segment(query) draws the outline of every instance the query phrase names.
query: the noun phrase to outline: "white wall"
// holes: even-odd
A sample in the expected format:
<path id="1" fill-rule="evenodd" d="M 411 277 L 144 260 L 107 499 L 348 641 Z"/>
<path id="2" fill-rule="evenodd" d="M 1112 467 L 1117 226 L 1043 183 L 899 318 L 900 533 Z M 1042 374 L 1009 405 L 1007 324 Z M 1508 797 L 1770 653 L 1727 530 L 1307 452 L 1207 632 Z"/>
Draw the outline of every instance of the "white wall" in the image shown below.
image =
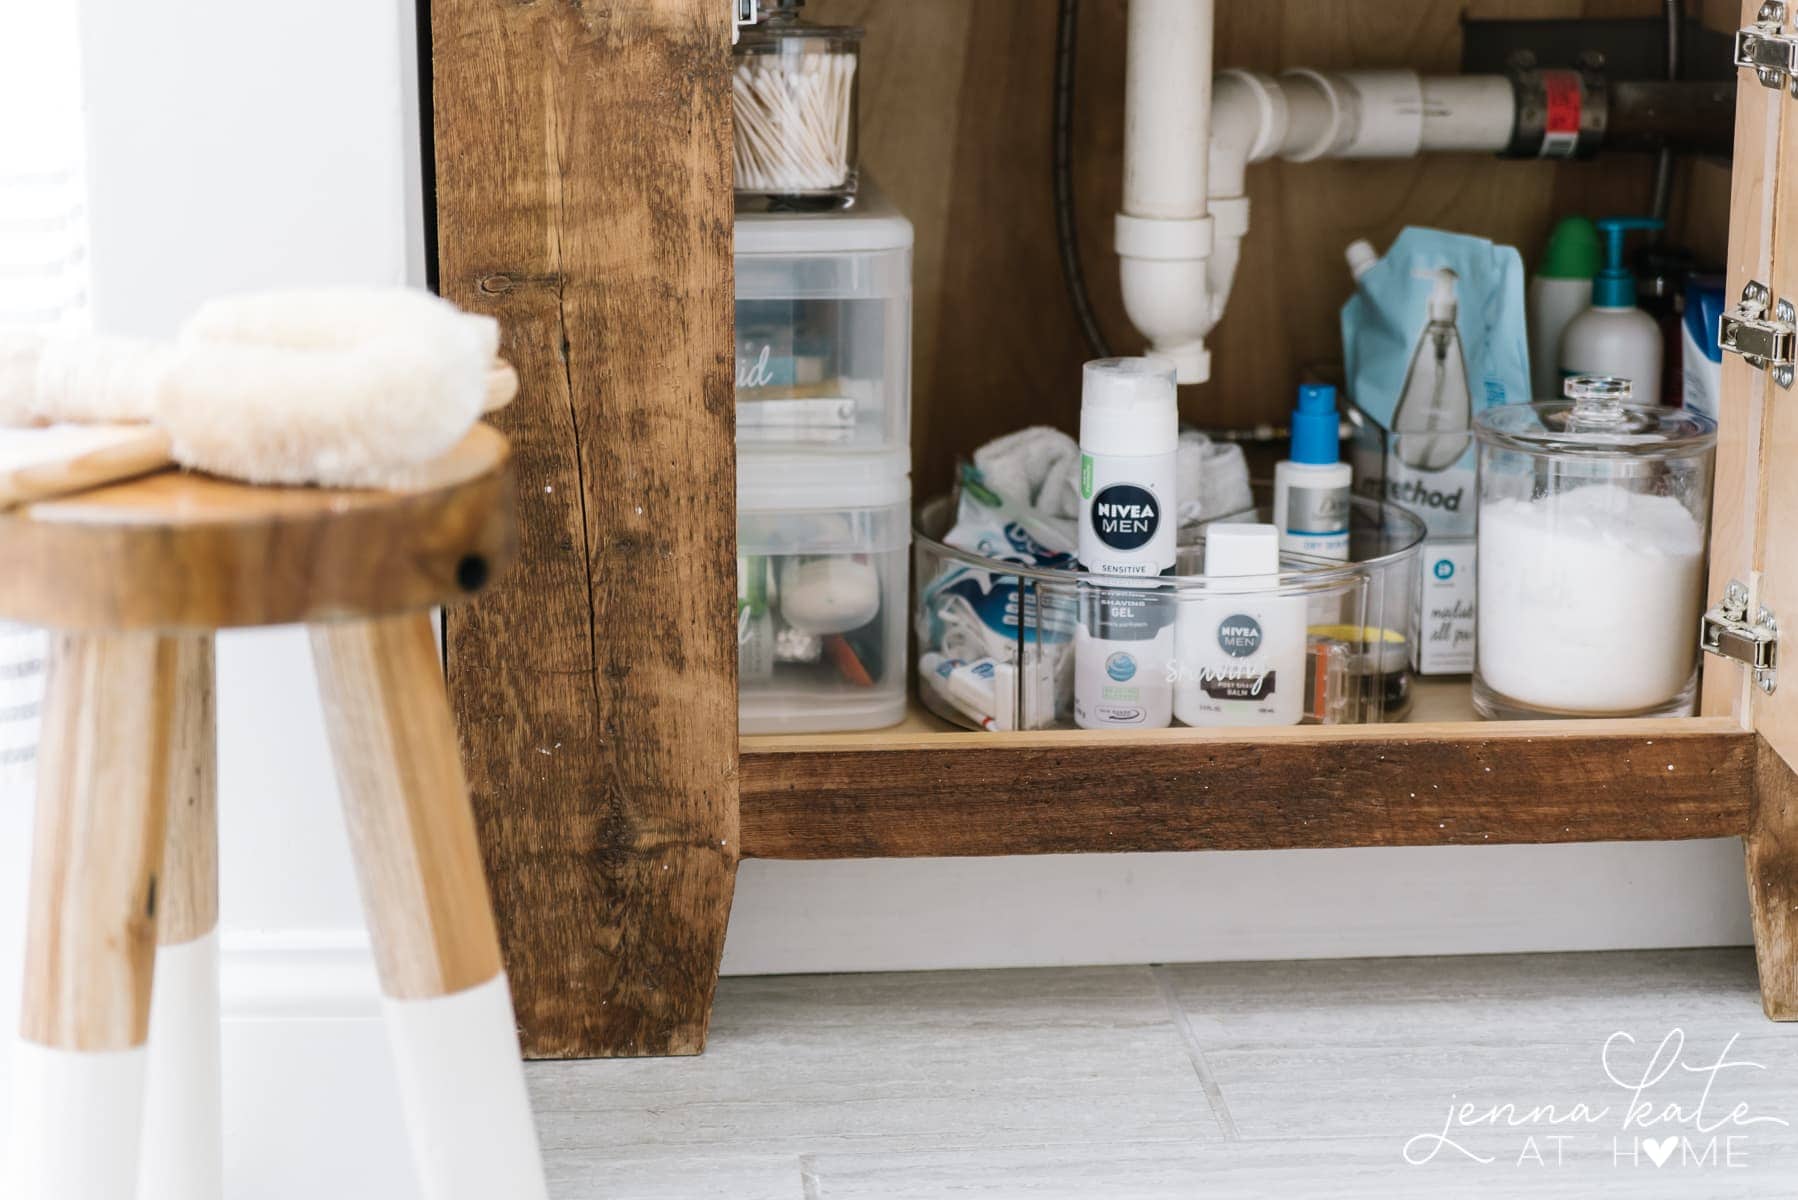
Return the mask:
<path id="1" fill-rule="evenodd" d="M 1748 936 L 1739 845 L 1726 841 L 1694 844 L 1072 857 L 821 864 L 744 864 L 725 966 L 732 973 L 1738 943 Z M 90 142 L 96 324 L 106 330 L 164 334 L 202 297 L 234 288 L 321 282 L 390 283 L 421 279 L 411 0 L 323 0 L 302 6 L 199 0 L 151 6 L 126 0 L 82 0 Z M 306 647 L 296 630 L 227 635 L 219 648 L 225 928 L 233 1195 L 409 1196 L 396 1130 L 397 1104 L 372 1018 L 373 985 Z M 288 1093 L 278 1120 L 267 1097 L 277 1087 Z M 345 1191 L 344 1163 L 358 1163 L 355 1190 Z"/>

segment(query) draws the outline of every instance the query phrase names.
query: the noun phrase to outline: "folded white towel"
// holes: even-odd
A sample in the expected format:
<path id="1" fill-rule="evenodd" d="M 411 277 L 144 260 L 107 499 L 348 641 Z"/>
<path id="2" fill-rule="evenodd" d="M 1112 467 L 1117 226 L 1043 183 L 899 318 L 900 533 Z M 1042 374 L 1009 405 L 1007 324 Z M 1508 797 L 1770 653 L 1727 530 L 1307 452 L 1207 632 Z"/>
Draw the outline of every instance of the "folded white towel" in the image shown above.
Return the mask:
<path id="1" fill-rule="evenodd" d="M 1027 505 L 1040 516 L 1070 525 L 1078 519 L 1080 500 L 1078 490 L 1080 452 L 1075 438 L 1053 427 L 1035 426 L 999 437 L 976 450 L 972 458 L 986 485 L 1015 504 Z M 1176 458 L 1177 512 L 1181 525 L 1239 512 L 1253 506 L 1245 456 L 1238 445 L 1214 442 L 1202 432 L 1187 429 L 1179 435 Z"/>

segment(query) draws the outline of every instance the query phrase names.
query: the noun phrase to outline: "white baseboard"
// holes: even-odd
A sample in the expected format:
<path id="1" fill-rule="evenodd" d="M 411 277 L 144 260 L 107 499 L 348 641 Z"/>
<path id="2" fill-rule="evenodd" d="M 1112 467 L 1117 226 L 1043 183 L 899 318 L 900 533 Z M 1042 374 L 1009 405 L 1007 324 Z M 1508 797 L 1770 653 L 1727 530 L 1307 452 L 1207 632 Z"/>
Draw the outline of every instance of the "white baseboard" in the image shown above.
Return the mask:
<path id="1" fill-rule="evenodd" d="M 226 931 L 221 936 L 221 1015 L 224 1020 L 381 1020 L 380 997 L 372 949 L 366 932 L 356 930 Z"/>

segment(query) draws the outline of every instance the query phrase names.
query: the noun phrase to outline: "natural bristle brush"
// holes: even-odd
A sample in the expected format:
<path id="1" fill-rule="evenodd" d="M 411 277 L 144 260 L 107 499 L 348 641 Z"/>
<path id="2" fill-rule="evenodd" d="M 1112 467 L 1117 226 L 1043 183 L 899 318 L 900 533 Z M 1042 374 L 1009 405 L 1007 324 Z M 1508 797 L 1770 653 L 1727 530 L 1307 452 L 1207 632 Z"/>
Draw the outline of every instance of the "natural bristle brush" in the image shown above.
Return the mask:
<path id="1" fill-rule="evenodd" d="M 0 509 L 178 465 L 251 482 L 389 488 L 456 445 L 483 413 L 505 406 L 517 392 L 516 373 L 497 358 L 498 326 L 492 318 L 470 315 L 427 293 L 403 289 L 339 289 L 259 294 L 214 301 L 202 307 L 170 343 L 125 339 L 0 335 L 0 427 L 57 426 L 0 439 Z"/>

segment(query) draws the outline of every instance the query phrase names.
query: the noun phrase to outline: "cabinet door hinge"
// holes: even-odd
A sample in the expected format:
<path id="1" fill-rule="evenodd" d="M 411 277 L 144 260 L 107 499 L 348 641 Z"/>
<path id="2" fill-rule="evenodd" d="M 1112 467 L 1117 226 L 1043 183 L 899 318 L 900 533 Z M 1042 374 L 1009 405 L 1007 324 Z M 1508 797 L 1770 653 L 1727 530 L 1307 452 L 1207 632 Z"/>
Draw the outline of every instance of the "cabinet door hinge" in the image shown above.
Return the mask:
<path id="1" fill-rule="evenodd" d="M 1735 66 L 1753 68 L 1763 86 L 1777 90 L 1790 85 L 1794 96 L 1798 96 L 1798 38 L 1785 31 L 1786 6 L 1778 0 L 1767 0 L 1758 10 L 1755 24 L 1739 29 L 1735 39 L 1734 60 Z"/>
<path id="2" fill-rule="evenodd" d="M 1704 614 L 1701 623 L 1701 646 L 1704 651 L 1745 664 L 1752 669 L 1755 682 L 1763 692 L 1771 694 L 1777 686 L 1778 632 L 1774 614 L 1763 605 L 1751 622 L 1748 617 L 1749 595 L 1747 587 L 1738 581 L 1730 580 L 1721 603 Z"/>
<path id="3" fill-rule="evenodd" d="M 1794 380 L 1794 354 L 1798 347 L 1798 314 L 1789 300 L 1774 300 L 1768 288 L 1758 281 L 1752 280 L 1744 287 L 1740 303 L 1719 316 L 1718 337 L 1721 350 L 1738 354 L 1753 366 L 1771 371 L 1772 379 L 1782 387 L 1790 388 Z"/>

